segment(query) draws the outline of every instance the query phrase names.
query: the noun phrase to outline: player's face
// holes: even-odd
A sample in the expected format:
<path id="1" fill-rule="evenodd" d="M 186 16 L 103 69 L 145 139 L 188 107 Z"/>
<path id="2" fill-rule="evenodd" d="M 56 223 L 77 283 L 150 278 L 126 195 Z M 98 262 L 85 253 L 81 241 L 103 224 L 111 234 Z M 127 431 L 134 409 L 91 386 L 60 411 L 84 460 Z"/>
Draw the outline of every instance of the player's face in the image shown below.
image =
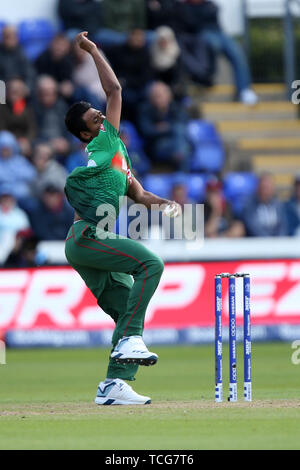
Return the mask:
<path id="1" fill-rule="evenodd" d="M 86 124 L 88 129 L 89 129 L 89 132 L 81 132 L 84 136 L 84 138 L 92 138 L 96 137 L 99 133 L 101 125 L 103 122 L 105 118 L 101 111 L 97 110 L 93 108 L 90 108 L 82 117 Z"/>

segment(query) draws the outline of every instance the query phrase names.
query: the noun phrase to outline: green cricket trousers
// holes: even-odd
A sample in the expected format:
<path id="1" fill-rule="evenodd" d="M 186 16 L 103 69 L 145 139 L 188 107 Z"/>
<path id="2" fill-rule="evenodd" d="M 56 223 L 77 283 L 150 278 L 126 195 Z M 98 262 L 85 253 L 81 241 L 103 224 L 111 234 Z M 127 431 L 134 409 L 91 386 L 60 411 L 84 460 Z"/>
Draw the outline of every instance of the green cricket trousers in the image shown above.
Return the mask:
<path id="1" fill-rule="evenodd" d="M 77 271 L 97 300 L 98 304 L 107 314 L 111 316 L 116 324 L 112 339 L 113 348 L 122 336 L 143 335 L 144 321 L 147 306 L 159 283 L 164 267 L 163 261 L 157 256 L 138 242 L 115 234 L 109 234 L 109 237 L 103 237 L 104 232 L 96 232 L 96 226 L 81 220 L 76 222 L 71 226 L 66 239 L 65 251 L 66 257 L 71 266 Z M 110 358 L 107 373 L 107 378 L 118 378 L 126 380 L 133 380 L 138 368 L 137 364 L 118 364 Z"/>

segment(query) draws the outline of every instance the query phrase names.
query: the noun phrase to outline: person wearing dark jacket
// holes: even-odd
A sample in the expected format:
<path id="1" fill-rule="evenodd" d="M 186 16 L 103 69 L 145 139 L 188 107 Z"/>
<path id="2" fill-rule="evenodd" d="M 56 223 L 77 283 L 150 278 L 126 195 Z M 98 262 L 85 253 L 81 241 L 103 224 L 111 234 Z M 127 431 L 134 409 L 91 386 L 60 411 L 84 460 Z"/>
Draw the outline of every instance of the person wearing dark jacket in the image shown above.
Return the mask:
<path id="1" fill-rule="evenodd" d="M 73 221 L 74 215 L 74 211 L 66 201 L 63 191 L 53 184 L 46 185 L 36 205 L 29 213 L 29 217 L 34 234 L 40 240 L 64 240 L 67 234 L 69 228 Z"/>
<path id="2" fill-rule="evenodd" d="M 66 81 L 71 81 L 72 77 L 73 66 L 71 54 L 71 44 L 69 40 L 63 34 L 59 34 L 54 37 L 48 49 L 43 52 L 38 58 L 35 63 L 36 69 L 39 75 L 48 75 L 52 77 L 59 83 Z"/>
<path id="3" fill-rule="evenodd" d="M 289 235 L 296 236 L 300 236 L 300 175 L 297 175 L 295 179 L 294 186 L 294 190 L 291 198 L 286 202 L 285 207 L 288 224 L 288 231 Z"/>
<path id="4" fill-rule="evenodd" d="M 28 98 L 29 90 L 25 83 L 20 79 L 12 79 L 7 84 L 7 103 L 0 106 L 0 130 L 6 130 L 14 134 L 17 139 L 20 146 L 22 154 L 29 157 L 31 153 L 31 143 L 34 139 L 36 135 L 36 123 L 34 113 Z"/>
<path id="5" fill-rule="evenodd" d="M 214 56 L 220 53 L 226 57 L 232 66 L 234 75 L 236 90 L 238 99 L 245 104 L 252 105 L 256 104 L 257 100 L 257 96 L 251 88 L 251 77 L 249 67 L 244 53 L 238 44 L 229 36 L 223 32 L 218 19 L 218 7 L 213 1 L 207 0 L 186 0 L 183 2 L 179 2 L 174 6 L 175 24 L 175 30 L 181 40 L 182 45 L 188 53 L 189 49 L 189 44 L 197 43 L 199 40 L 204 42 L 210 49 Z M 192 41 L 187 42 L 188 37 L 192 38 Z"/>
<path id="6" fill-rule="evenodd" d="M 64 123 L 64 118 L 67 107 L 66 103 L 58 96 L 58 84 L 52 77 L 46 76 L 40 76 L 37 83 L 37 92 L 34 107 L 37 121 L 39 124 L 39 129 L 38 138 L 42 140 L 49 140 L 66 136 L 63 123 Z"/>
<path id="7" fill-rule="evenodd" d="M 154 82 L 150 87 L 148 99 L 139 106 L 139 112 L 138 121 L 141 133 L 145 140 L 147 153 L 154 162 L 167 164 L 178 170 L 186 171 L 188 167 L 188 163 L 189 147 L 186 136 L 186 127 L 187 117 L 180 107 L 178 107 L 173 98 L 170 88 L 162 82 Z"/>
<path id="8" fill-rule="evenodd" d="M 33 68 L 20 47 L 16 27 L 12 26 L 5 26 L 2 31 L 2 40 L 0 44 L 0 80 L 6 82 L 11 79 L 17 77 L 22 79 L 31 88 L 33 84 L 35 73 Z"/>
<path id="9" fill-rule="evenodd" d="M 59 0 L 58 5 L 58 14 L 63 22 L 64 29 L 69 32 L 69 36 L 74 38 L 78 31 L 84 30 L 88 31 L 92 37 L 102 26 L 102 7 L 101 2 L 94 0 Z"/>
<path id="10" fill-rule="evenodd" d="M 46 76 L 40 76 L 37 82 L 37 91 L 34 103 L 35 116 L 38 123 L 38 139 L 50 142 L 54 152 L 58 158 L 63 160 L 70 150 L 70 144 L 68 139 L 68 135 L 65 129 L 64 122 L 64 118 L 67 108 L 66 102 L 58 95 L 58 84 L 52 77 Z"/>
<path id="11" fill-rule="evenodd" d="M 15 244 L 11 252 L 5 262 L 3 267 L 8 268 L 31 268 L 47 264 L 47 258 L 45 254 L 38 249 L 38 245 L 39 241 L 37 237 L 34 236 L 31 229 L 19 231 L 16 236 Z"/>
<path id="12" fill-rule="evenodd" d="M 153 71 L 151 67 L 151 60 L 149 51 L 146 42 L 145 31 L 137 29 L 130 32 L 127 42 L 121 46 L 116 46 L 107 51 L 107 55 L 123 88 L 123 93 L 124 111 L 127 118 L 134 120 L 135 110 L 137 105 L 145 96 L 146 87 L 150 82 L 153 76 Z"/>
<path id="13" fill-rule="evenodd" d="M 153 30 L 161 26 L 168 26 L 174 28 L 173 20 L 174 14 L 175 0 L 146 0 L 147 27 L 148 29 Z"/>

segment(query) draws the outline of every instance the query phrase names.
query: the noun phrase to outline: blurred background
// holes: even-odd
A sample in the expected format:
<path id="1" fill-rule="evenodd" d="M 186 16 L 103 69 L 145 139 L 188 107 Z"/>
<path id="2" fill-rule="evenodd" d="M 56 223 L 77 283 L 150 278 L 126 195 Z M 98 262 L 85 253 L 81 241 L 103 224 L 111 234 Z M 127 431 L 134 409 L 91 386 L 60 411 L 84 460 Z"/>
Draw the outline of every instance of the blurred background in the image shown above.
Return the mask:
<path id="1" fill-rule="evenodd" d="M 300 37 L 300 0 L 47 0 L 10 0 L 0 10 L 0 77 L 6 89 L 6 102 L 0 106 L 0 333 L 10 346 L 65 346 L 108 345 L 113 322 L 101 311 L 77 274 L 67 266 L 64 254 L 64 239 L 73 220 L 73 211 L 66 201 L 63 190 L 67 175 L 77 166 L 85 166 L 87 162 L 83 144 L 68 134 L 64 125 L 64 115 L 71 104 L 80 100 L 89 101 L 95 107 L 105 111 L 105 98 L 92 59 L 72 43 L 76 34 L 85 29 L 111 63 L 123 87 L 123 107 L 121 135 L 128 149 L 136 175 L 146 189 L 181 203 L 204 203 L 204 244 L 181 240 L 143 240 L 165 260 L 166 268 L 161 283 L 150 305 L 146 320 L 148 341 L 166 344 L 209 342 L 213 340 L 214 308 L 213 279 L 217 272 L 247 271 L 252 275 L 252 301 L 253 335 L 255 340 L 291 340 L 300 337 L 300 129 L 297 81 L 300 77 L 298 54 Z M 128 234 L 123 223 L 121 233 Z M 243 315 L 239 310 L 239 325 Z"/>

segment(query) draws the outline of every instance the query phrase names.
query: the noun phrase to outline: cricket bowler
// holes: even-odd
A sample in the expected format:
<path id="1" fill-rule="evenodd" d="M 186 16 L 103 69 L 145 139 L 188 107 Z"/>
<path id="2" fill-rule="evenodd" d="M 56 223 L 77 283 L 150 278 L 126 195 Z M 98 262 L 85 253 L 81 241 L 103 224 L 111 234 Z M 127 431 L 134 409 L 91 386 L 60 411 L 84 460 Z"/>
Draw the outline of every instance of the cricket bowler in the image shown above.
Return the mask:
<path id="1" fill-rule="evenodd" d="M 110 355 L 106 378 L 99 383 L 95 403 L 99 405 L 138 405 L 151 403 L 151 398 L 136 393 L 126 381 L 134 381 L 139 365 L 148 366 L 156 364 L 158 356 L 148 350 L 142 339 L 146 309 L 159 283 L 164 267 L 163 260 L 137 241 L 111 233 L 99 223 L 104 218 L 101 207 L 109 207 L 108 211 L 112 218 L 117 218 L 120 210 L 119 198 L 126 196 L 150 209 L 152 204 L 160 205 L 160 210 L 172 218 L 180 213 L 180 208 L 176 202 L 161 198 L 145 190 L 132 174 L 130 160 L 125 146 L 120 137 L 119 129 L 122 103 L 121 86 L 110 65 L 94 43 L 88 39 L 88 32 L 82 32 L 75 37 L 78 45 L 93 57 L 107 99 L 106 106 L 106 116 L 86 102 L 75 103 L 68 111 L 65 121 L 68 130 L 87 145 L 86 150 L 88 157 L 87 167 L 78 167 L 67 178 L 65 192 L 68 200 L 75 211 L 75 218 L 66 238 L 65 252 L 68 262 L 77 271 L 97 300 L 98 305 L 114 320 L 116 326 L 112 338 L 113 349 Z"/>

